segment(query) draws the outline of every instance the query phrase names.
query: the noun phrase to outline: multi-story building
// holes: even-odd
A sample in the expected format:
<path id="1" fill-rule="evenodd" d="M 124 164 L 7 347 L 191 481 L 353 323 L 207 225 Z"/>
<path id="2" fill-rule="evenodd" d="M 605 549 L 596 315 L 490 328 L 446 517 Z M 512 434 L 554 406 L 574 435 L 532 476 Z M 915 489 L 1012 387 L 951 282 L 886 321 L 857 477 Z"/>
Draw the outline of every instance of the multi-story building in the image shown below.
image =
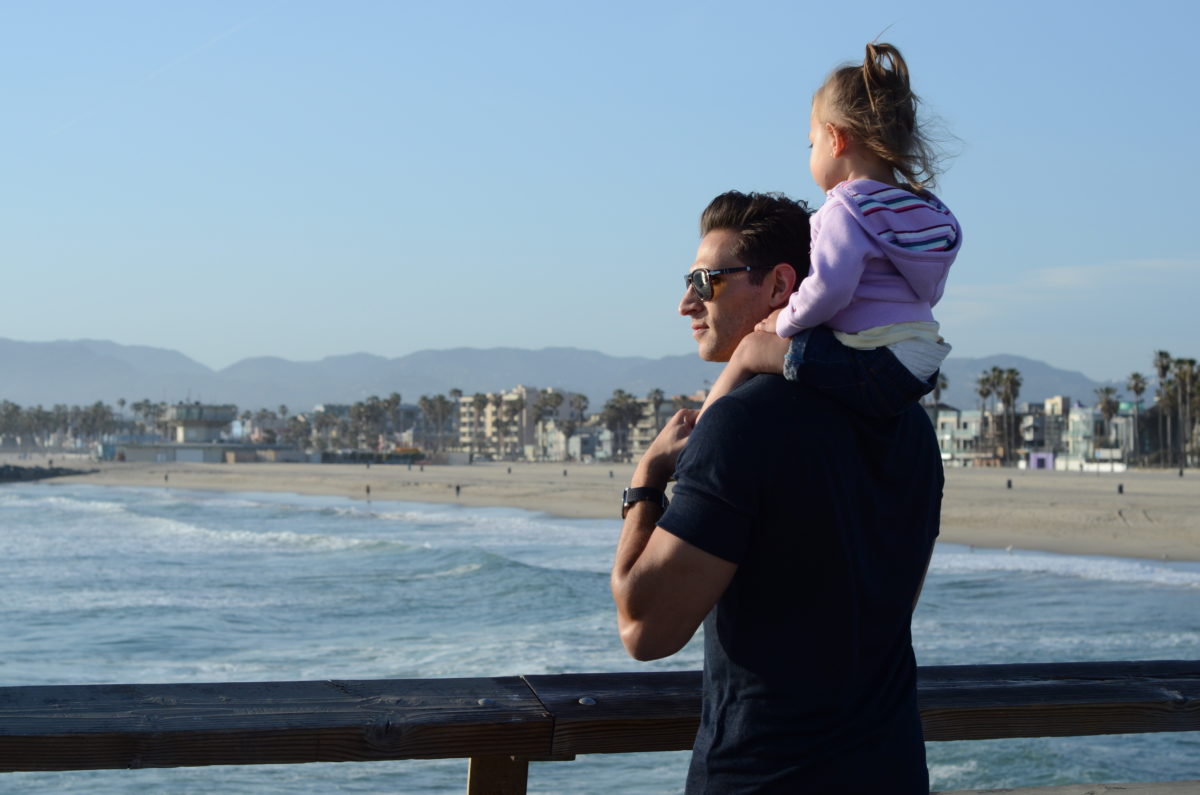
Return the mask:
<path id="1" fill-rule="evenodd" d="M 168 429 L 168 438 L 177 443 L 211 443 L 219 441 L 223 433 L 237 417 L 237 408 L 233 405 L 205 405 L 198 403 L 181 403 L 167 408 L 162 420 Z"/>
<path id="2" fill-rule="evenodd" d="M 707 390 L 702 389 L 690 395 L 678 395 L 660 402 L 656 405 L 648 398 L 638 398 L 637 402 L 641 407 L 642 413 L 631 429 L 629 440 L 629 453 L 635 460 L 642 455 L 667 421 L 681 408 L 699 409 L 707 396 Z"/>
<path id="3" fill-rule="evenodd" d="M 576 393 L 518 385 L 513 389 L 476 396 L 464 395 L 458 402 L 458 447 L 472 455 L 502 460 L 561 460 L 566 454 L 563 430 L 569 421 L 581 426 L 581 412 L 576 406 Z"/>
<path id="4" fill-rule="evenodd" d="M 990 449 L 984 444 L 985 434 L 983 414 L 977 409 L 963 410 L 941 403 L 936 410 L 936 418 L 935 429 L 943 462 L 947 466 L 976 466 L 986 459 L 991 459 Z"/>

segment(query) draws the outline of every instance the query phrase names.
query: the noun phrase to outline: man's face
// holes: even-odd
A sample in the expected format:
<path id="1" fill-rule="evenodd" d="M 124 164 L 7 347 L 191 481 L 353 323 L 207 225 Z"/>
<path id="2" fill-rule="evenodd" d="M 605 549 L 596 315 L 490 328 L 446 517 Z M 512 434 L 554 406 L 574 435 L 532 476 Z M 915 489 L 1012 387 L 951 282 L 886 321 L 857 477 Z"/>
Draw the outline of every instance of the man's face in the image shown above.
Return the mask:
<path id="1" fill-rule="evenodd" d="M 714 276 L 714 296 L 709 302 L 701 301 L 692 288 L 687 288 L 679 307 L 680 314 L 690 317 L 693 336 L 697 341 L 699 358 L 708 361 L 728 361 L 740 340 L 752 331 L 756 323 L 771 313 L 771 280 L 768 276 L 761 285 L 752 285 L 749 279 L 750 271 Z M 736 258 L 729 254 L 738 236 L 731 230 L 713 230 L 701 240 L 692 270 L 701 269 L 716 270 L 743 266 Z"/>

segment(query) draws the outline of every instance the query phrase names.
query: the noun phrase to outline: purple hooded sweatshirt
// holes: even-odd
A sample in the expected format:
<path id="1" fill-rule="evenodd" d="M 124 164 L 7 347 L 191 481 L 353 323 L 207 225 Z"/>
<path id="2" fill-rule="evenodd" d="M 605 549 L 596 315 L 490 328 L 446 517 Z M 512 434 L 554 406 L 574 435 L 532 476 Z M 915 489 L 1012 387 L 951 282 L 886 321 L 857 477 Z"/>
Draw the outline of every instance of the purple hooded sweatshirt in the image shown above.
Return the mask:
<path id="1" fill-rule="evenodd" d="M 948 272 L 960 248 L 961 231 L 955 217 L 933 194 L 918 194 L 871 180 L 843 181 L 828 192 L 825 204 L 810 218 L 812 243 L 809 271 L 778 316 L 777 334 L 789 338 L 804 329 L 820 325 L 848 333 L 895 323 L 933 320 L 932 308 L 942 296 Z"/>

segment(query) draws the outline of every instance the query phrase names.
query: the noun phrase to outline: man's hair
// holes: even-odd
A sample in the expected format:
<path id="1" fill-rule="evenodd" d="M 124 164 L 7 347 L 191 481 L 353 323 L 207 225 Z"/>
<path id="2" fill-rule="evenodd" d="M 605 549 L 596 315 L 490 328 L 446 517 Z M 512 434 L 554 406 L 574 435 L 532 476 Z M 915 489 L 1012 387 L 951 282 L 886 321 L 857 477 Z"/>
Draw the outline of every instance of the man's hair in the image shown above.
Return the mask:
<path id="1" fill-rule="evenodd" d="M 718 230 L 730 230 L 738 236 L 730 254 L 743 264 L 756 267 L 747 275 L 752 284 L 762 284 L 770 268 L 781 263 L 789 264 L 796 271 L 796 284 L 808 274 L 810 244 L 809 209 L 804 202 L 793 200 L 780 193 L 745 193 L 730 191 L 716 197 L 702 213 L 700 221 L 701 237 Z"/>

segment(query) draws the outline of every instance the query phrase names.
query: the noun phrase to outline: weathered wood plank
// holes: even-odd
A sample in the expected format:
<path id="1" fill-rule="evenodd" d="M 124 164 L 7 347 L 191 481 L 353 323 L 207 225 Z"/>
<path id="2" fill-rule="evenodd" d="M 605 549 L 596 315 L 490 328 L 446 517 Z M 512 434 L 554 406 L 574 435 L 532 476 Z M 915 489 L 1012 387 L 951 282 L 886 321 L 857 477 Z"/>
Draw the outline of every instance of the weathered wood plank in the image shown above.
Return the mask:
<path id="1" fill-rule="evenodd" d="M 0 688 L 0 770 L 51 770 L 431 758 L 476 758 L 565 759 L 577 754 L 690 749 L 699 717 L 701 673 L 688 671 L 466 679 L 29 687 Z M 950 740 L 1200 730 L 1200 661 L 1155 661 L 936 667 L 920 669 L 919 693 L 927 740 Z"/>
<path id="2" fill-rule="evenodd" d="M 552 752 L 559 754 L 617 753 L 624 752 L 686 750 L 691 749 L 699 722 L 701 675 L 699 671 L 662 672 L 528 676 L 524 678 L 555 721 Z"/>
<path id="3" fill-rule="evenodd" d="M 467 795 L 523 795 L 527 792 L 528 770 L 528 759 L 508 756 L 482 756 L 469 759 Z"/>
<path id="4" fill-rule="evenodd" d="M 919 694 L 926 739 L 930 741 L 1200 730 L 1200 663 L 1184 661 L 1155 661 L 1139 663 L 1070 663 L 940 667 L 920 669 Z"/>
<path id="5" fill-rule="evenodd" d="M 1107 681 L 1132 678 L 1200 678 L 1200 661 L 1188 660 L 1149 660 L 1145 661 L 1106 661 L 1035 663 L 1016 663 L 938 666 L 923 666 L 918 668 L 918 680 L 920 684 L 940 682 L 1006 682 L 1024 680 L 1048 682 L 1060 679 Z"/>
<path id="6" fill-rule="evenodd" d="M 942 791 L 930 793 L 932 795 L 1103 795 L 1107 793 L 1121 793 L 1121 795 L 1200 795 L 1200 780 L 1188 781 L 1086 784 L 1082 785 L 1062 785 L 1042 787 L 1026 787 L 995 789 Z"/>
<path id="7" fill-rule="evenodd" d="M 0 771 L 50 770 L 353 761 L 422 758 L 459 758 L 475 755 L 544 755 L 550 752 L 552 721 L 519 677 L 506 678 L 141 685 L 112 685 L 0 688 Z"/>

